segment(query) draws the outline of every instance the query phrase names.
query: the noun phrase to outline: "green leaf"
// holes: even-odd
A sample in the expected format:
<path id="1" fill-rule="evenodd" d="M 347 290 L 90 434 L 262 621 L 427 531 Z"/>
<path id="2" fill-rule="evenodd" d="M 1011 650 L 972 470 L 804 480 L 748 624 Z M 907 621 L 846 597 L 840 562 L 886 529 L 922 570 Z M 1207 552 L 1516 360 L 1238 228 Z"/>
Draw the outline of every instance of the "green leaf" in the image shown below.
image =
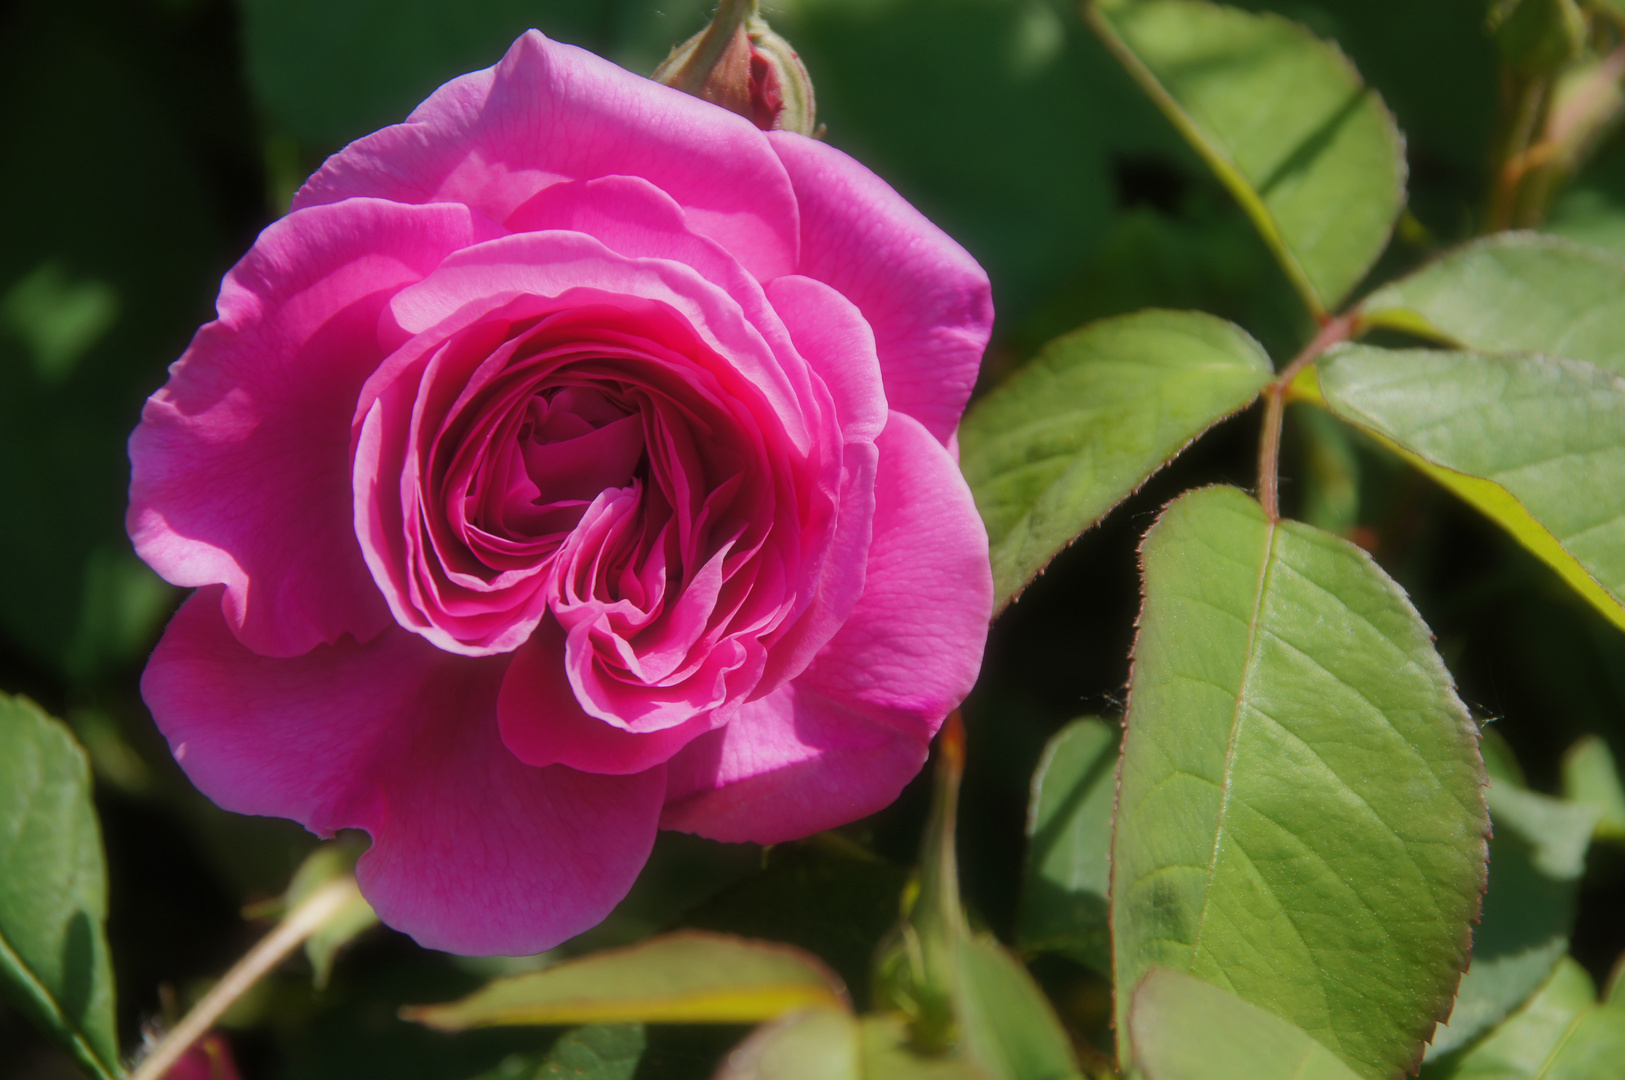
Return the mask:
<path id="1" fill-rule="evenodd" d="M 1470 243 L 1447 254 L 1405 278 L 1379 289 L 1361 304 L 1362 318 L 1366 324 L 1399 330 L 1463 348 L 1490 353 L 1540 353 L 1584 361 L 1625 374 L 1625 258 L 1571 240 L 1531 233 L 1502 233 Z"/>
<path id="2" fill-rule="evenodd" d="M 792 1014 L 758 1028 L 725 1059 L 714 1080 L 862 1080 L 863 1070 L 860 1030 L 857 1020 L 847 1011 L 817 1009 Z"/>
<path id="3" fill-rule="evenodd" d="M 1358 1075 L 1308 1034 L 1287 1021 L 1232 994 L 1193 977 L 1165 968 L 1154 968 L 1142 979 L 1133 995 L 1129 1018 L 1131 1040 L 1136 1048 L 1135 1063 L 1148 1080 L 1358 1080 Z"/>
<path id="4" fill-rule="evenodd" d="M 64 725 L 42 713 L 29 699 L 0 694 L 0 992 L 94 1074 L 104 1080 L 121 1075 L 114 1017 L 114 985 L 104 929 L 107 907 L 107 882 L 100 832 L 90 797 L 91 783 L 88 762 Z"/>
<path id="5" fill-rule="evenodd" d="M 1487 792 L 1494 830 L 1490 843 L 1489 880 L 1480 923 L 1475 931 L 1472 964 L 1462 980 L 1449 1021 L 1438 1029 L 1426 1054 L 1431 1059 L 1463 1045 L 1515 1009 L 1546 980 L 1556 962 L 1567 953 L 1575 911 L 1576 895 L 1597 815 L 1596 809 L 1548 797 L 1493 779 Z"/>
<path id="6" fill-rule="evenodd" d="M 475 1080 L 620 1080 L 632 1080 L 646 1045 L 644 1029 L 640 1024 L 590 1025 L 567 1031 L 545 1055 L 514 1054 L 503 1060 L 497 1067 L 479 1075 Z"/>
<path id="7" fill-rule="evenodd" d="M 792 1014 L 760 1027 L 725 1059 L 714 1080 L 990 1080 L 989 1075 L 958 1054 L 923 1054 L 910 1045 L 907 1022 L 893 1013 L 856 1018 L 844 1011 L 812 1010 Z"/>
<path id="8" fill-rule="evenodd" d="M 1255 14 L 1196 0 L 1096 0 L 1085 8 L 1095 29 L 1237 199 L 1282 264 L 1310 309 L 1318 315 L 1336 307 L 1366 274 L 1386 246 L 1393 224 L 1404 204 L 1406 173 L 1402 139 L 1390 113 L 1338 49 L 1319 40 L 1299 25 L 1270 14 Z"/>
<path id="9" fill-rule="evenodd" d="M 1391 1076 L 1415 1065 L 1436 1021 L 1447 1014 L 1467 953 L 1485 877 L 1487 819 L 1476 729 L 1407 596 L 1358 547 L 1303 524 L 1269 521 L 1257 503 L 1234 488 L 1208 488 L 1175 500 L 1148 534 L 1142 548 L 1145 597 L 1134 657 L 1112 861 L 1112 908 L 1117 986 L 1134 986 L 1152 966 L 1170 967 L 1211 981 L 1300 1026 L 1363 1075 Z M 1118 1029 L 1127 1032 L 1128 995 L 1119 998 Z"/>
<path id="10" fill-rule="evenodd" d="M 963 1054 L 985 1071 L 992 1080 L 1063 1080 L 1080 1075 L 1069 1040 L 1046 997 L 1023 965 L 992 938 L 967 934 L 960 939 L 958 950 L 959 982 L 956 1004 Z"/>
<path id="11" fill-rule="evenodd" d="M 1442 485 L 1475 506 L 1553 568 L 1615 624 L 1625 629 L 1625 428 L 1625 378 L 1581 361 L 1543 357 L 1490 357 L 1473 353 L 1343 346 L 1329 354 L 1319 365 L 1319 393 L 1334 412 L 1370 433 Z"/>
<path id="12" fill-rule="evenodd" d="M 1597 735 L 1581 738 L 1565 753 L 1562 764 L 1564 798 L 1596 808 L 1598 816 L 1596 836 L 1601 839 L 1625 842 L 1625 786 L 1606 742 Z"/>
<path id="13" fill-rule="evenodd" d="M 684 931 L 649 939 L 628 948 L 602 951 L 536 972 L 498 979 L 459 1002 L 403 1009 L 404 1017 L 447 1032 L 501 1024 L 569 1024 L 647 1022 L 696 1023 L 752 1023 L 810 1007 L 846 1008 L 845 989 L 817 958 L 790 947 L 695 931 Z"/>
<path id="14" fill-rule="evenodd" d="M 1273 374 L 1267 357 L 1255 341 L 1234 325 L 1200 313 L 1149 311 L 1099 322 L 1053 341 L 1037 357 L 970 410 L 960 431 L 961 463 L 989 532 L 998 607 L 1006 605 L 1059 551 L 1108 512 L 1212 424 L 1249 404 Z"/>
<path id="15" fill-rule="evenodd" d="M 1620 1062 L 1625 1060 L 1625 1003 L 1598 1004 L 1591 978 L 1574 960 L 1564 957 L 1540 991 L 1485 1038 L 1460 1055 L 1454 1055 L 1423 1071 L 1423 1080 L 1612 1080 L 1619 1075 Z"/>
<path id="16" fill-rule="evenodd" d="M 769 853 L 770 861 L 764 870 L 727 888 L 682 916 L 681 926 L 784 943 L 814 952 L 842 978 L 861 1008 L 866 1005 L 870 970 L 879 942 L 893 926 L 908 875 L 902 868 L 851 847 L 839 848 L 828 837 L 818 836 L 796 845 L 778 845 Z"/>
<path id="17" fill-rule="evenodd" d="M 1120 730 L 1095 718 L 1075 720 L 1049 741 L 1033 779 L 1027 828 L 1028 846 L 1016 939 L 1024 951 L 1058 951 L 1110 977 L 1111 969 L 1108 908 L 1111 823 L 1116 797 L 1116 764 Z"/>

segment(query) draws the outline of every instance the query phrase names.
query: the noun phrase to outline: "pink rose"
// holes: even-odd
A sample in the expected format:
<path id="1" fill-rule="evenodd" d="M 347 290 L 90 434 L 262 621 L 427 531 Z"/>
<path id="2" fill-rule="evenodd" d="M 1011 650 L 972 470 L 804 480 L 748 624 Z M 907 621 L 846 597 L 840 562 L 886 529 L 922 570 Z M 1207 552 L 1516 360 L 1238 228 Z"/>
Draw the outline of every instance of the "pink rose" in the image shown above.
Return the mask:
<path id="1" fill-rule="evenodd" d="M 992 604 L 987 541 L 952 449 L 992 320 L 987 277 L 966 253 L 860 164 L 819 141 L 775 131 L 530 32 L 495 67 L 448 82 L 402 123 L 359 140 L 329 160 L 222 283 L 217 320 L 201 329 L 133 433 L 130 532 L 142 557 L 173 584 L 200 587 L 171 623 L 143 677 L 143 694 L 180 763 L 204 794 L 231 811 L 293 818 L 319 834 L 360 827 L 374 839 L 357 875 L 379 916 L 427 946 L 467 953 L 532 954 L 595 925 L 632 885 L 660 826 L 730 841 L 778 842 L 837 825 L 886 806 L 922 765 L 931 736 L 976 680 Z"/>

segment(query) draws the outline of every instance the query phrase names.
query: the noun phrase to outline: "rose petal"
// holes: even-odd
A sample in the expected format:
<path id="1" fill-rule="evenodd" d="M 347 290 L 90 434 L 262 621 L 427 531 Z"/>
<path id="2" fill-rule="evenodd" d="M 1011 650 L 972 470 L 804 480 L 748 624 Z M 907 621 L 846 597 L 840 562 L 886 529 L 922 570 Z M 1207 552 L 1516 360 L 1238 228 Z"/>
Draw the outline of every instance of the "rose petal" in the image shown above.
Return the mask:
<path id="1" fill-rule="evenodd" d="M 925 762 L 929 740 L 866 717 L 807 688 L 799 680 L 745 706 L 726 726 L 694 740 L 668 763 L 669 796 L 660 826 L 728 842 L 780 843 L 849 822 L 888 806 Z"/>
<path id="2" fill-rule="evenodd" d="M 498 223 L 550 183 L 618 175 L 643 177 L 678 201 L 695 230 L 719 242 L 762 281 L 794 270 L 799 246 L 796 202 L 784 170 L 760 130 L 745 118 L 627 71 L 584 50 L 549 40 L 533 29 L 517 40 L 497 66 L 445 83 L 403 123 L 362 138 L 329 159 L 295 197 L 297 208 L 365 194 L 409 203 L 460 202 Z"/>
<path id="3" fill-rule="evenodd" d="M 497 701 L 502 741 L 517 758 L 533 766 L 562 765 L 592 773 L 628 776 L 661 765 L 688 743 L 714 727 L 711 715 L 696 716 L 678 726 L 645 733 L 630 732 L 587 714 L 580 705 L 565 671 L 564 634 L 556 622 L 546 619 L 529 641 L 514 653 Z"/>
<path id="4" fill-rule="evenodd" d="M 992 585 L 985 532 L 966 485 L 946 450 L 916 421 L 895 411 L 881 436 L 876 511 L 866 587 L 851 617 L 801 676 L 767 698 L 748 704 L 727 727 L 697 739 L 669 762 L 668 802 L 661 825 L 728 841 L 776 842 L 836 825 L 874 811 L 891 802 L 924 761 L 928 744 L 948 712 L 967 696 L 978 674 L 992 607 Z"/>
<path id="5" fill-rule="evenodd" d="M 651 849 L 664 783 L 663 769 L 625 777 L 596 776 L 560 767 L 540 769 L 521 764 L 501 743 L 495 710 L 507 658 L 474 659 L 440 652 L 410 633 L 395 629 L 362 646 L 348 640 L 288 660 L 256 656 L 234 639 L 220 615 L 218 589 L 203 589 L 187 602 L 169 626 L 142 680 L 142 693 L 184 770 L 204 794 L 229 811 L 293 818 L 323 836 L 348 827 L 367 830 L 374 843 L 357 868 L 362 890 L 385 922 L 411 935 L 423 946 L 470 954 L 533 955 L 596 924 L 627 891 Z"/>
<path id="6" fill-rule="evenodd" d="M 150 398 L 130 442 L 132 480 L 127 525 L 139 554 L 167 580 L 182 587 L 224 583 L 226 616 L 241 641 L 264 655 L 292 656 L 350 633 L 364 639 L 380 633 L 390 618 L 361 557 L 350 522 L 349 446 L 351 421 L 361 386 L 384 356 L 376 332 L 380 309 L 398 287 L 421 279 L 447 255 L 474 239 L 469 212 L 458 206 L 410 207 L 368 199 L 293 213 L 270 226 L 223 282 L 216 321 L 202 328 L 161 389 Z"/>
<path id="7" fill-rule="evenodd" d="M 990 285 L 985 273 L 970 255 L 863 165 L 828 144 L 790 132 L 769 132 L 768 137 L 790 174 L 800 208 L 802 250 L 798 271 L 826 283 L 857 305 L 873 329 L 889 407 L 918 419 L 941 442 L 946 443 L 956 429 L 976 379 L 993 321 Z"/>

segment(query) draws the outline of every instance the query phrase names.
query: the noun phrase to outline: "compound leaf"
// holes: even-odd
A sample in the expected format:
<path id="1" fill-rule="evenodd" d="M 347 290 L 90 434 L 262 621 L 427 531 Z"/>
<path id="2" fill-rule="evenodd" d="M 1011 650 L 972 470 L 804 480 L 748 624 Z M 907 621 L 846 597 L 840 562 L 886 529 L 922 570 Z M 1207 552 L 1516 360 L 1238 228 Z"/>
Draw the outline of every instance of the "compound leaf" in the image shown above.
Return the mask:
<path id="1" fill-rule="evenodd" d="M 1145 595 L 1131 681 L 1112 860 L 1112 913 L 1117 987 L 1133 987 L 1155 965 L 1211 981 L 1302 1028 L 1362 1075 L 1395 1076 L 1415 1066 L 1437 1021 L 1447 1015 L 1467 954 L 1485 879 L 1487 818 L 1476 729 L 1404 592 L 1354 545 L 1303 524 L 1268 520 L 1258 504 L 1237 489 L 1202 489 L 1173 502 L 1147 536 L 1142 549 Z M 1129 1031 L 1127 994 L 1118 1000 L 1118 1031 Z"/>

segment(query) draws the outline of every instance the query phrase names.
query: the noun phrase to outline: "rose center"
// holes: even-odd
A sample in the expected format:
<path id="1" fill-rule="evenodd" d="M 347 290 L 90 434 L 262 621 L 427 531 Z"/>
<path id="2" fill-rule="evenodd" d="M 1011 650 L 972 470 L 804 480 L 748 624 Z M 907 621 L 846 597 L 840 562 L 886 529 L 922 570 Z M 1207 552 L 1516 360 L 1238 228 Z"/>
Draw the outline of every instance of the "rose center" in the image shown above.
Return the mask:
<path id="1" fill-rule="evenodd" d="M 529 399 L 511 442 L 498 449 L 488 482 L 468 494 L 471 521 L 485 531 L 515 539 L 544 540 L 560 539 L 574 527 L 590 504 L 603 491 L 630 485 L 646 455 L 644 424 L 641 415 L 594 387 L 569 386 L 537 393 Z"/>

